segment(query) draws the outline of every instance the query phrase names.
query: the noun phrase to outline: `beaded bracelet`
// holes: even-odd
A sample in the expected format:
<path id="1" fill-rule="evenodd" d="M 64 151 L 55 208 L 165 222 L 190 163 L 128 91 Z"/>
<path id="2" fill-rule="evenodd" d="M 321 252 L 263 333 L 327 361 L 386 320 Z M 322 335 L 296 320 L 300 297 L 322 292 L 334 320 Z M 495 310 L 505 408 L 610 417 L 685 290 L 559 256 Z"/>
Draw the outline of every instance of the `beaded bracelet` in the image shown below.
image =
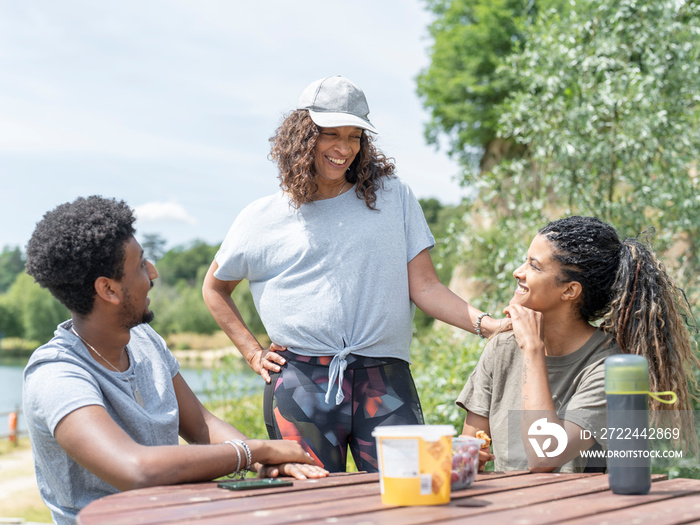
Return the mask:
<path id="1" fill-rule="evenodd" d="M 484 312 L 478 316 L 476 323 L 475 322 L 476 333 L 479 337 L 484 338 L 486 337 L 482 334 L 481 327 L 481 323 L 483 318 L 487 316 L 492 317 L 490 313 L 488 313 Z"/>
<path id="2" fill-rule="evenodd" d="M 246 477 L 245 476 L 252 466 L 252 454 L 250 448 L 246 442 L 245 441 L 241 441 L 241 443 L 245 450 L 247 457 L 248 462 L 244 470 L 245 470 L 242 477 Z"/>
<path id="3" fill-rule="evenodd" d="M 242 440 L 237 439 L 233 439 L 226 442 L 232 445 L 239 445 L 244 451 L 246 455 L 247 463 L 245 467 L 241 472 L 240 465 L 240 460 L 238 466 L 239 467 L 233 475 L 240 475 L 240 479 L 245 478 L 252 465 L 252 454 L 250 448 L 246 442 Z M 236 447 L 237 452 L 238 454 L 238 447 Z M 240 458 L 240 452 L 239 454 L 239 460 Z"/>
<path id="4" fill-rule="evenodd" d="M 227 474 L 227 477 L 231 478 L 235 478 L 235 476 L 239 473 L 241 464 L 241 456 L 239 448 L 236 443 L 232 440 L 224 442 L 229 445 L 233 446 L 236 451 L 238 460 L 236 469 L 233 473 L 229 474 Z"/>

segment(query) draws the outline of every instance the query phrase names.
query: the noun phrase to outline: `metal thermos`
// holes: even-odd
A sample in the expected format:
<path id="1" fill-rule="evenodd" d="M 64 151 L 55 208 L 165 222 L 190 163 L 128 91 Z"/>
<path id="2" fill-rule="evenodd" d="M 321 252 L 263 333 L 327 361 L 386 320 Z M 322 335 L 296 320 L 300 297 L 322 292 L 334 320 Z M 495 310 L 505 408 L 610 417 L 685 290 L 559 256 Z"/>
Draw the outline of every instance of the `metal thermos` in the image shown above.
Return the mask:
<path id="1" fill-rule="evenodd" d="M 608 468 L 610 489 L 617 494 L 645 494 L 649 492 L 651 484 L 651 470 L 649 452 L 649 444 L 647 436 L 649 419 L 648 412 L 649 377 L 647 360 L 642 356 L 626 354 L 620 354 L 605 358 L 605 387 L 607 403 L 607 416 Z"/>

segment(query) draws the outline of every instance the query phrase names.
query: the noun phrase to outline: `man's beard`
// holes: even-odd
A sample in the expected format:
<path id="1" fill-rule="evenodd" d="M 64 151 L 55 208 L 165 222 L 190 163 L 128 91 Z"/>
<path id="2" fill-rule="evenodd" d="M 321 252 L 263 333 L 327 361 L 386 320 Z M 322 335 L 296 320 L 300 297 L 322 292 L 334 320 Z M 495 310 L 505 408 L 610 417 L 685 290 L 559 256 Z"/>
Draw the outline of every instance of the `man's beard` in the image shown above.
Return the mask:
<path id="1" fill-rule="evenodd" d="M 131 306 L 131 296 L 127 289 L 124 292 L 124 306 L 120 314 L 121 323 L 123 327 L 129 330 L 141 324 L 148 324 L 153 321 L 155 316 L 153 312 L 147 309 L 139 313 L 136 309 Z"/>

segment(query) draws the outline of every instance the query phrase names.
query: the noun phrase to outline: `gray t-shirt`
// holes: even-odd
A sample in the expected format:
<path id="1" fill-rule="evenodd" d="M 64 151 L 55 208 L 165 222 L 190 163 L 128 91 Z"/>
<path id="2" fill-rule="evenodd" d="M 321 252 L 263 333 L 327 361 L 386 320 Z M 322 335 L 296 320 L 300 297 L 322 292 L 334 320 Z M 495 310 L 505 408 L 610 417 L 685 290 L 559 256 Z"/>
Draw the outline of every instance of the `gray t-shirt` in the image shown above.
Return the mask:
<path id="1" fill-rule="evenodd" d="M 488 418 L 495 458 L 494 468 L 498 471 L 509 470 L 529 470 L 522 441 L 520 418 L 522 352 L 511 331 L 496 336 L 489 341 L 474 370 L 456 401 L 457 405 L 469 412 Z M 563 356 L 545 356 L 551 393 L 558 417 L 576 424 L 585 430 L 598 431 L 605 426 L 606 404 L 604 385 L 604 358 L 620 352 L 617 344 L 604 332 L 598 329 L 580 349 Z M 556 470 L 563 472 L 581 471 L 587 463 L 579 457 Z"/>
<path id="2" fill-rule="evenodd" d="M 357 197 L 354 187 L 338 197 L 304 204 L 297 210 L 292 207 L 288 197 L 282 192 L 255 201 L 241 212 L 231 227 L 216 257 L 218 268 L 214 277 L 226 281 L 247 279 L 260 317 L 272 341 L 298 354 L 310 356 L 334 356 L 329 373 L 341 375 L 345 358 L 349 353 L 371 357 L 392 357 L 408 361 L 414 309 L 409 297 L 407 264 L 424 249 L 433 247 L 434 241 L 419 204 L 409 187 L 397 177 L 382 178 L 384 188 L 377 191 L 376 210 L 370 210 L 363 199 Z"/>
<path id="3" fill-rule="evenodd" d="M 39 490 L 56 524 L 74 524 L 77 513 L 90 502 L 101 497 L 118 492 L 115 488 L 80 466 L 67 455 L 53 437 L 57 425 L 66 415 L 82 407 L 96 405 L 104 407 L 117 424 L 139 444 L 150 446 L 178 444 L 179 412 L 172 379 L 179 371 L 179 365 L 161 337 L 149 325 L 141 325 L 132 329 L 128 349 L 131 366 L 123 374 L 107 369 L 95 360 L 80 340 L 70 330 L 72 319 L 58 326 L 53 339 L 33 353 L 24 371 L 23 404 L 32 447 Z M 142 408 L 135 400 L 132 384 L 140 390 L 144 403 Z"/>

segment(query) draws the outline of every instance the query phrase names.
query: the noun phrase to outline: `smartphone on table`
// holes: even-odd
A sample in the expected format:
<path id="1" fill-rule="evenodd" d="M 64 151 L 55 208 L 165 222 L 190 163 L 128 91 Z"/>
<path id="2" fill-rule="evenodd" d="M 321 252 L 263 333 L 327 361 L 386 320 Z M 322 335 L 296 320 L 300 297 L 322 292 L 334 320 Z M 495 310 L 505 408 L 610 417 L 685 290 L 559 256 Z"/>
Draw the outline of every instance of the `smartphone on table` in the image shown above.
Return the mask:
<path id="1" fill-rule="evenodd" d="M 267 488 L 289 486 L 293 485 L 293 482 L 288 480 L 283 480 L 275 478 L 264 478 L 262 479 L 249 479 L 227 481 L 219 482 L 217 486 L 220 488 L 231 490 L 246 490 Z"/>

